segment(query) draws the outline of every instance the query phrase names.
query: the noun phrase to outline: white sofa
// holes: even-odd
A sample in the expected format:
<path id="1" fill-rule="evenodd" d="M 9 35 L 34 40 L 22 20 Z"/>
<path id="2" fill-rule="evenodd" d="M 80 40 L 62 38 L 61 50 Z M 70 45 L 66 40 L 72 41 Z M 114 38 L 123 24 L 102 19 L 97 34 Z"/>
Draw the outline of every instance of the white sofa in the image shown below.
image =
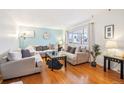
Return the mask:
<path id="1" fill-rule="evenodd" d="M 1 61 L 0 67 L 0 69 L 3 79 L 9 79 L 13 78 L 27 75 L 35 73 L 41 72 L 41 62 L 34 62 L 36 61 L 35 56 L 30 56 L 32 57 L 23 58 L 19 60 L 15 61 L 10 61 L 4 62 L 4 59 L 2 63 Z M 0 57 L 1 58 L 5 56 L 5 52 L 2 56 L 1 54 Z M 2 59 L 0 59 L 1 60 L 2 62 Z"/>
<path id="2" fill-rule="evenodd" d="M 80 48 L 78 47 L 76 47 L 76 52 L 73 54 L 69 52 L 65 51 L 62 51 L 61 53 L 67 56 L 67 61 L 73 65 L 75 65 L 83 63 L 89 62 L 89 59 L 90 55 L 88 51 L 83 52 L 85 51 L 81 52 L 77 51 L 77 48 Z"/>

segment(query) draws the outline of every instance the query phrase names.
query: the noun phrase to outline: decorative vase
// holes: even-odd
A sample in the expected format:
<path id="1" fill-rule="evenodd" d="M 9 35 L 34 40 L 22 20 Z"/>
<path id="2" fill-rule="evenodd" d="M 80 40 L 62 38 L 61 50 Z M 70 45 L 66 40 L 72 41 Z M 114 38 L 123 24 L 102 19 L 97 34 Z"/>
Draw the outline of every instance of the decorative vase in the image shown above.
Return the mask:
<path id="1" fill-rule="evenodd" d="M 94 67 L 96 67 L 96 62 L 94 60 L 92 63 L 91 61 L 91 66 Z"/>

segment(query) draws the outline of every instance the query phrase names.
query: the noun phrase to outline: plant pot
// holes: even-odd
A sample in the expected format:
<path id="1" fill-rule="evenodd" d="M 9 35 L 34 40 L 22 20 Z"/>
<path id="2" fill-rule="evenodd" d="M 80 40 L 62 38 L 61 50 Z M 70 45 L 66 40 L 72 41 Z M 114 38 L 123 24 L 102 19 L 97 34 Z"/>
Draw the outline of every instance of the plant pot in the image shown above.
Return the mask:
<path id="1" fill-rule="evenodd" d="M 96 62 L 92 61 L 94 62 L 91 62 L 91 66 L 94 67 L 96 67 Z"/>

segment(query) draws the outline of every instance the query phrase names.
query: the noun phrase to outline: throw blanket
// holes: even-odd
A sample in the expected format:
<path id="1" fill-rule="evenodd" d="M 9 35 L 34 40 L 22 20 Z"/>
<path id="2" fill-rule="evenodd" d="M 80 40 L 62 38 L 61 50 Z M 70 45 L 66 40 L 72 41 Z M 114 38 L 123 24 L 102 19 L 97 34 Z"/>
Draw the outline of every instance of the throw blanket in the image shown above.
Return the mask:
<path id="1" fill-rule="evenodd" d="M 40 55 L 41 54 L 37 54 L 34 56 L 35 58 L 36 67 L 38 67 L 38 62 L 42 62 L 43 61 Z"/>

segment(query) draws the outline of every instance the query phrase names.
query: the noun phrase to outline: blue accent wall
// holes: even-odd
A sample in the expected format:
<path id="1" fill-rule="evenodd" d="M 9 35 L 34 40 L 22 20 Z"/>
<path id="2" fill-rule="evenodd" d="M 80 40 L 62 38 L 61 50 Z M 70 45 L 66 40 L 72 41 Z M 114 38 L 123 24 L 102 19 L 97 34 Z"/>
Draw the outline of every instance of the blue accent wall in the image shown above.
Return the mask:
<path id="1" fill-rule="evenodd" d="M 35 36 L 33 37 L 35 38 L 24 38 L 26 39 L 22 38 L 19 38 L 19 42 L 20 48 L 24 48 L 31 45 L 44 45 L 53 44 L 57 44 L 59 39 L 61 39 L 59 38 L 63 39 L 63 33 L 64 35 L 63 30 L 59 29 L 53 29 L 47 28 L 43 28 L 29 27 L 20 27 L 20 31 L 34 31 Z M 49 33 L 49 38 L 48 39 L 44 39 L 43 36 L 43 35 L 45 32 Z"/>

